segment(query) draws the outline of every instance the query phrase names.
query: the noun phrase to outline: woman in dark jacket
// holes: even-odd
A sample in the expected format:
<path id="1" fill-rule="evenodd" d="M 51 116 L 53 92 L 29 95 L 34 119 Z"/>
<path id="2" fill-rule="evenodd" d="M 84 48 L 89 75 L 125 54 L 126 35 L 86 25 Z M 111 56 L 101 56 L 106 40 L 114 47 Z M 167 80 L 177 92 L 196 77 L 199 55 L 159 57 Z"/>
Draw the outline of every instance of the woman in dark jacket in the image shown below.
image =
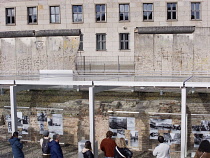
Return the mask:
<path id="1" fill-rule="evenodd" d="M 208 140 L 203 140 L 199 146 L 198 150 L 197 150 L 195 155 L 194 158 L 210 158 L 210 144 Z"/>
<path id="2" fill-rule="evenodd" d="M 123 138 L 116 138 L 116 144 L 117 146 L 115 147 L 114 154 L 114 158 L 132 158 L 133 154 L 126 146 L 125 139 Z"/>
<path id="3" fill-rule="evenodd" d="M 86 141 L 85 143 L 85 147 L 82 151 L 83 155 L 84 158 L 94 158 L 94 156 L 92 152 L 91 143 L 90 141 Z"/>
<path id="4" fill-rule="evenodd" d="M 14 158 L 24 158 L 24 155 L 22 151 L 23 145 L 24 144 L 20 143 L 20 139 L 18 139 L 18 132 L 14 132 L 13 135 L 9 140 L 10 143 L 12 147 L 12 151 Z"/>

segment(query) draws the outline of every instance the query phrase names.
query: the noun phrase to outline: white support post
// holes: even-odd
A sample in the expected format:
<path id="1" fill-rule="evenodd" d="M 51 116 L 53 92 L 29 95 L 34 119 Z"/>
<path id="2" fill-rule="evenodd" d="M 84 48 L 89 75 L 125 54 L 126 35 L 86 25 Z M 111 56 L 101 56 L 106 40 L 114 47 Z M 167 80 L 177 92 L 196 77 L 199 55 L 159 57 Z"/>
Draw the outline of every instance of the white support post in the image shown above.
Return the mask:
<path id="1" fill-rule="evenodd" d="M 95 141 L 95 113 L 94 98 L 95 93 L 94 91 L 94 87 L 89 87 L 89 114 L 90 130 L 90 141 L 92 145 L 94 156 L 96 158 L 98 157 L 97 152 Z"/>
<path id="2" fill-rule="evenodd" d="M 186 147 L 187 149 L 186 136 L 187 136 L 186 129 L 187 122 L 185 121 L 187 121 L 186 118 L 186 88 L 184 88 L 186 87 L 182 88 L 181 93 L 181 158 L 185 158 L 187 152 Z"/>
<path id="3" fill-rule="evenodd" d="M 10 98 L 11 112 L 11 116 L 12 130 L 12 135 L 16 130 L 17 132 L 17 112 L 16 97 L 16 90 L 15 86 L 10 86 Z"/>

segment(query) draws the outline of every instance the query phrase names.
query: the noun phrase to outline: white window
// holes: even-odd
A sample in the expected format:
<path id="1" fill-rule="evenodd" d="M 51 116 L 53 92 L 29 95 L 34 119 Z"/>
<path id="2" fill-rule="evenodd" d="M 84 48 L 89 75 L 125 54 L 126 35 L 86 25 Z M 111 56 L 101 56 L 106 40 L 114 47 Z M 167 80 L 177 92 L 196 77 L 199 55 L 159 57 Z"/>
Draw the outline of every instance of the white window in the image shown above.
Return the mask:
<path id="1" fill-rule="evenodd" d="M 129 12 L 130 8 L 129 10 L 129 4 L 120 4 L 119 7 L 119 21 L 128 21 L 129 19 L 129 14 L 130 10 Z"/>
<path id="2" fill-rule="evenodd" d="M 101 34 L 96 34 L 96 50 L 106 50 L 106 34 L 102 33 L 103 34 L 99 33 Z"/>
<path id="3" fill-rule="evenodd" d="M 167 3 L 167 20 L 176 20 L 177 18 L 177 3 Z"/>
<path id="4" fill-rule="evenodd" d="M 201 19 L 200 12 L 201 12 L 200 9 L 200 2 L 192 2 L 191 5 L 191 20 L 200 20 Z"/>
<path id="5" fill-rule="evenodd" d="M 8 25 L 15 24 L 15 8 L 6 8 L 6 24 Z"/>
<path id="6" fill-rule="evenodd" d="M 37 24 L 37 7 L 28 7 L 27 11 L 28 9 L 28 24 Z"/>
<path id="7" fill-rule="evenodd" d="M 51 6 L 50 9 L 50 23 L 60 23 L 60 7 L 58 6 Z"/>
<path id="8" fill-rule="evenodd" d="M 144 3 L 143 6 L 143 20 L 146 21 L 152 21 L 153 19 L 153 4 L 151 3 Z"/>
<path id="9" fill-rule="evenodd" d="M 120 46 L 120 50 L 128 50 L 129 48 L 129 33 L 121 33 L 119 34 Z"/>
<path id="10" fill-rule="evenodd" d="M 96 6 L 95 10 L 96 8 L 96 22 L 105 22 L 106 20 L 106 5 L 104 4 L 96 4 L 95 8 Z"/>
<path id="11" fill-rule="evenodd" d="M 83 9 L 82 5 L 73 5 L 72 11 L 74 12 L 72 14 L 73 18 L 73 22 L 79 23 L 77 22 L 83 22 Z"/>

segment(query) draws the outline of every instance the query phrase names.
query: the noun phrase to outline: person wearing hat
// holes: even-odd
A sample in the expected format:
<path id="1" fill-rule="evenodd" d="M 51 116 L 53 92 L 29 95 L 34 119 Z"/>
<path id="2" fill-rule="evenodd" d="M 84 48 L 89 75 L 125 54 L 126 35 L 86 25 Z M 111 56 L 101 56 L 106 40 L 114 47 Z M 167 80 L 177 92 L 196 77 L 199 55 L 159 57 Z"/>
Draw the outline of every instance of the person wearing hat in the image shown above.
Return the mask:
<path id="1" fill-rule="evenodd" d="M 42 154 L 43 152 L 42 157 L 45 158 L 50 158 L 50 151 L 48 145 L 48 143 L 52 141 L 52 140 L 49 136 L 49 131 L 47 130 L 46 129 L 43 133 L 43 138 L 40 139 L 40 143 L 42 150 Z"/>

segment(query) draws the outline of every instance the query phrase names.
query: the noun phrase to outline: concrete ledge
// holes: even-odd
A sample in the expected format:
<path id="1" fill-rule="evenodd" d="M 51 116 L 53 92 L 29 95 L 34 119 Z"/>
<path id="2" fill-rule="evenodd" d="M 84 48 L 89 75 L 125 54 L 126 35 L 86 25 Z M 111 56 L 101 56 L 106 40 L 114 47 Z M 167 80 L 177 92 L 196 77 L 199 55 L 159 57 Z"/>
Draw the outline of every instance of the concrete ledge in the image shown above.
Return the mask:
<path id="1" fill-rule="evenodd" d="M 33 30 L 19 31 L 12 31 L 0 32 L 0 38 L 10 38 L 27 37 L 39 37 L 56 36 L 79 36 L 81 33 L 80 29 L 62 29 L 60 30 L 41 30 L 37 31 Z"/>
<path id="2" fill-rule="evenodd" d="M 195 30 L 195 26 L 163 26 L 159 27 L 137 27 L 135 30 L 136 33 L 141 34 L 178 34 L 189 33 L 193 33 Z"/>

